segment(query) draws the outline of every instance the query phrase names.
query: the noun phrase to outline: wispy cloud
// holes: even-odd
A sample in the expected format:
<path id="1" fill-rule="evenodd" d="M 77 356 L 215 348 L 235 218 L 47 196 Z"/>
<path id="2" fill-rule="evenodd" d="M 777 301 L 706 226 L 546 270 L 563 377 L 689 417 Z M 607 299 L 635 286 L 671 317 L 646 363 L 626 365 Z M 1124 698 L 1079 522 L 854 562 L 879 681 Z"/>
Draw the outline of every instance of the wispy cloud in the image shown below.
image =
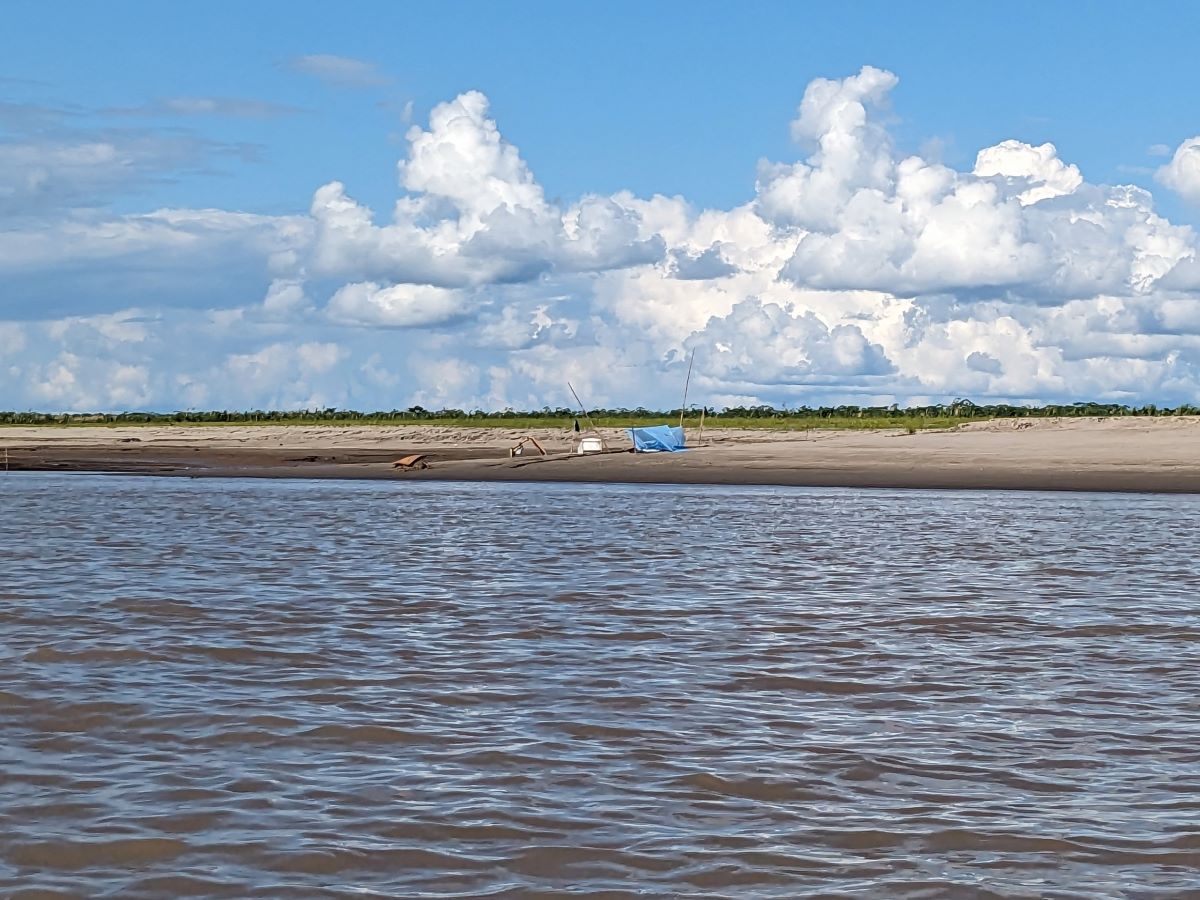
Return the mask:
<path id="1" fill-rule="evenodd" d="M 235 118 L 264 119 L 296 114 L 304 111 L 296 107 L 258 99 L 220 97 L 174 97 L 155 100 L 137 107 L 107 109 L 108 114 L 146 116 L 175 116 L 196 117 L 205 116 Z"/>
<path id="2" fill-rule="evenodd" d="M 312 54 L 291 58 L 286 64 L 288 68 L 320 79 L 328 83 L 339 87 L 358 88 L 382 86 L 389 83 L 391 79 L 379 69 L 377 65 L 368 61 L 330 54 Z"/>
<path id="3" fill-rule="evenodd" d="M 6 86 L 29 87 L 49 87 L 48 82 L 22 77 L 17 77 L 0 75 L 0 85 Z"/>
<path id="4" fill-rule="evenodd" d="M 120 195 L 137 193 L 155 184 L 170 183 L 187 174 L 220 174 L 223 160 L 258 161 L 260 150 L 255 144 L 217 142 L 181 129 L 144 130 L 140 129 L 97 128 L 93 129 L 63 129 L 25 134 L 11 139 L 0 138 L 0 228 L 15 218 L 38 218 L 101 208 Z"/>
<path id="5" fill-rule="evenodd" d="M 28 131 L 56 126 L 73 113 L 63 109 L 37 104 L 11 102 L 0 100 L 0 129 L 9 129 L 17 131 Z"/>
<path id="6" fill-rule="evenodd" d="M 299 110 L 254 100 L 215 98 L 170 98 L 127 109 L 93 109 L 81 106 L 0 101 L 0 231 L 5 231 L 18 219 L 28 224 L 63 215 L 91 215 L 122 195 L 130 195 L 189 176 L 226 174 L 224 164 L 231 160 L 254 164 L 263 158 L 260 144 L 214 140 L 183 124 L 171 121 L 147 123 L 112 122 L 112 116 L 166 117 L 231 115 L 250 116 L 278 115 Z"/>
<path id="7" fill-rule="evenodd" d="M 412 122 L 414 110 L 414 101 L 411 99 L 404 100 L 394 99 L 387 99 L 376 102 L 376 107 L 389 113 L 396 115 L 401 123 L 406 125 Z"/>

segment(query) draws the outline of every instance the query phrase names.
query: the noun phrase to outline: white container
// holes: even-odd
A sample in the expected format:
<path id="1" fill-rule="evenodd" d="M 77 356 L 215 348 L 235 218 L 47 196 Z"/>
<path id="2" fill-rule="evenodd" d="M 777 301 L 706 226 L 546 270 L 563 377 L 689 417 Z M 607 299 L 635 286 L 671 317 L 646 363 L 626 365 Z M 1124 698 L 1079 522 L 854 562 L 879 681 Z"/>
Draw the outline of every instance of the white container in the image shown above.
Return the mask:
<path id="1" fill-rule="evenodd" d="M 577 451 L 578 454 L 583 454 L 596 452 L 600 452 L 604 449 L 602 441 L 599 437 L 588 436 L 581 438 Z"/>

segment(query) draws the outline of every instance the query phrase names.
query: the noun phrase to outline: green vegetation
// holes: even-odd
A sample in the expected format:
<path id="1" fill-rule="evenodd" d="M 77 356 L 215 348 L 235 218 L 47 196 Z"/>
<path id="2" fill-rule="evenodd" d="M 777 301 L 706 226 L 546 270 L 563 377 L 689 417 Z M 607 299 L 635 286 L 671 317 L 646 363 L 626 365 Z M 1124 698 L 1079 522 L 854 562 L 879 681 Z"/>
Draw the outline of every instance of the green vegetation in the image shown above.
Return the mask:
<path id="1" fill-rule="evenodd" d="M 1002 404 L 982 405 L 960 398 L 951 403 L 907 408 L 843 406 L 812 408 L 737 407 L 705 411 L 705 426 L 794 430 L 814 428 L 894 428 L 908 430 L 951 427 L 966 421 L 999 418 L 1154 416 L 1200 415 L 1200 407 L 1188 405 L 1171 408 L 1091 403 L 1031 407 Z M 545 408 L 534 411 L 429 410 L 416 406 L 401 410 L 361 412 L 331 408 L 305 411 L 248 411 L 81 413 L 0 412 L 0 425 L 222 425 L 229 424 L 362 426 L 379 425 L 441 425 L 524 429 L 567 425 L 580 414 L 568 408 Z M 590 414 L 598 427 L 624 427 L 678 421 L 679 411 L 658 411 L 639 409 L 597 409 Z M 687 424 L 696 426 L 700 409 L 688 410 Z"/>

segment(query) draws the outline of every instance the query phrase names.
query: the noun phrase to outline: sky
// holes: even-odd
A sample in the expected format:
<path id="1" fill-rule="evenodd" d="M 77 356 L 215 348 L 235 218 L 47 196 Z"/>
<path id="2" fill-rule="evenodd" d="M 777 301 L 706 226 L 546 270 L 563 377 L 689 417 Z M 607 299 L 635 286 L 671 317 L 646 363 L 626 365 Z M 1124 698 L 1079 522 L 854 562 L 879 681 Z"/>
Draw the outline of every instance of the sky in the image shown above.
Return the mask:
<path id="1" fill-rule="evenodd" d="M 676 406 L 689 356 L 696 355 L 690 398 L 706 405 L 1078 401 L 1200 403 L 1200 98 L 1192 68 L 1200 11 L 1195 3 L 963 4 L 633 3 L 414 4 L 13 2 L 0 35 L 0 408 L 54 410 L 455 407 L 492 409 L 570 406 L 569 380 L 591 406 Z"/>

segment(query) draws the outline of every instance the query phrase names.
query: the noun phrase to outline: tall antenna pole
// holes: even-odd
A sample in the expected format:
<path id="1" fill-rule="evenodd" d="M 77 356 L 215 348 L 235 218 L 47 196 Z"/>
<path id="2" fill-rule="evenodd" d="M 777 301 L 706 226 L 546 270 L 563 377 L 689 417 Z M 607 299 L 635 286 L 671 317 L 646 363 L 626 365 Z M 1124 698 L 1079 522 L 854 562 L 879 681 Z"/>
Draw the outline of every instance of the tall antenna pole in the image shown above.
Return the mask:
<path id="1" fill-rule="evenodd" d="M 694 362 L 695 349 L 693 349 L 689 359 L 689 365 L 686 378 L 682 401 L 679 427 L 682 428 L 685 414 L 688 390 L 690 383 L 690 379 L 692 372 L 692 366 Z"/>

